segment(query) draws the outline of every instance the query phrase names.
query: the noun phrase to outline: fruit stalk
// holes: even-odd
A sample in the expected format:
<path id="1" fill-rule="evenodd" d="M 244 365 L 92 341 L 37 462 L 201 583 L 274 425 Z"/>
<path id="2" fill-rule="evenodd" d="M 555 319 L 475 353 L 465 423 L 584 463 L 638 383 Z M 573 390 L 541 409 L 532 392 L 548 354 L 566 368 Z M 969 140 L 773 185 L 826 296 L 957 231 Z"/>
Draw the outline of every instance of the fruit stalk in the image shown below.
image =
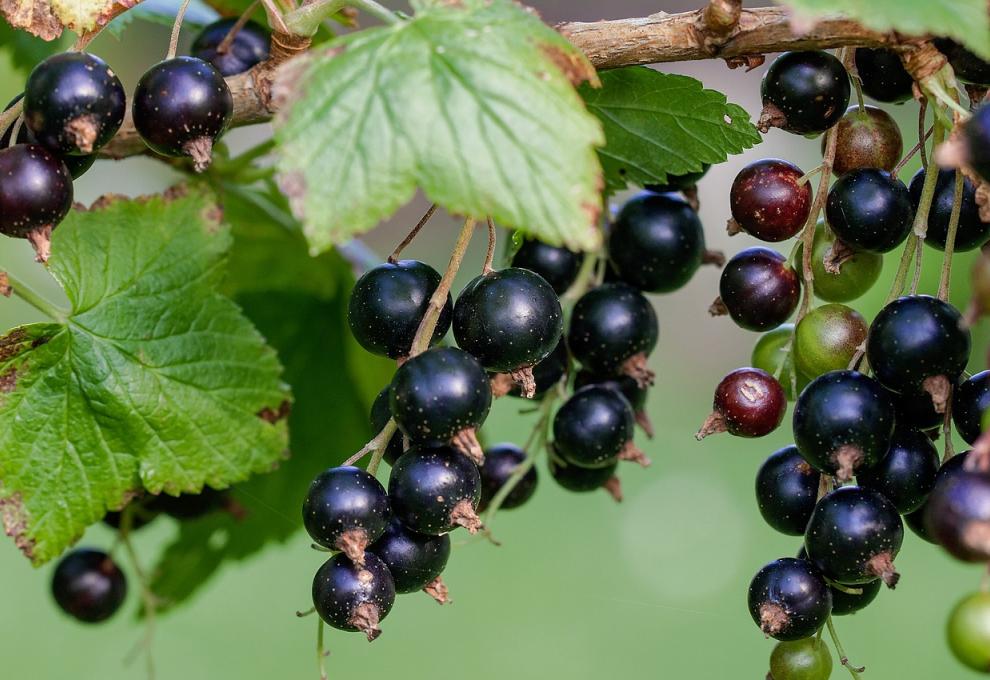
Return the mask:
<path id="1" fill-rule="evenodd" d="M 939 286 L 937 295 L 940 300 L 947 301 L 949 293 L 952 261 L 961 212 L 964 183 L 964 178 L 961 170 L 956 170 L 954 186 L 953 205 L 948 226 Z"/>
<path id="2" fill-rule="evenodd" d="M 388 258 L 388 262 L 393 263 L 397 263 L 401 253 L 416 237 L 421 230 L 429 221 L 436 212 L 438 205 L 434 202 L 428 209 L 418 222 L 400 244 L 398 244 Z"/>
<path id="3" fill-rule="evenodd" d="M 124 509 L 119 532 L 119 540 L 127 555 L 138 582 L 143 606 L 142 614 L 145 620 L 145 634 L 135 652 L 143 648 L 146 656 L 147 676 L 149 680 L 155 680 L 155 670 L 152 652 L 152 641 L 154 636 L 156 623 L 157 598 L 151 589 L 149 580 L 146 573 L 141 565 L 130 538 L 136 504 L 132 502 Z"/>
<path id="4" fill-rule="evenodd" d="M 0 271 L 0 277 L 4 282 L 5 297 L 12 293 L 42 313 L 58 322 L 63 323 L 67 317 L 67 312 L 57 307 L 21 281 L 8 271 Z"/>
<path id="5" fill-rule="evenodd" d="M 857 667 L 851 664 L 845 652 L 839 639 L 833 623 L 832 616 L 829 616 L 826 624 L 833 643 L 840 658 L 841 665 L 848 670 L 851 676 L 856 680 L 860 680 L 860 673 L 864 671 L 865 667 Z"/>

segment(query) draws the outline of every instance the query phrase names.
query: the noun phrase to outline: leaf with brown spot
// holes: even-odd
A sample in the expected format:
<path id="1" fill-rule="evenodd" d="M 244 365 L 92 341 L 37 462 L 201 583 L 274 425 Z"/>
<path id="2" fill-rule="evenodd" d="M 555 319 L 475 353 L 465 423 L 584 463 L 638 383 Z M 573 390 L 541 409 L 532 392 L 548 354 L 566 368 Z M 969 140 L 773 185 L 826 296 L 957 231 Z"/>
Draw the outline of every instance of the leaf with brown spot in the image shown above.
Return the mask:
<path id="1" fill-rule="evenodd" d="M 77 0 L 73 2 L 67 2 L 47 0 L 0 0 L 0 12 L 11 26 L 24 30 L 45 40 L 54 40 L 62 35 L 63 30 L 70 30 L 77 33 L 88 33 L 104 26 L 117 16 L 138 4 L 141 0 Z"/>

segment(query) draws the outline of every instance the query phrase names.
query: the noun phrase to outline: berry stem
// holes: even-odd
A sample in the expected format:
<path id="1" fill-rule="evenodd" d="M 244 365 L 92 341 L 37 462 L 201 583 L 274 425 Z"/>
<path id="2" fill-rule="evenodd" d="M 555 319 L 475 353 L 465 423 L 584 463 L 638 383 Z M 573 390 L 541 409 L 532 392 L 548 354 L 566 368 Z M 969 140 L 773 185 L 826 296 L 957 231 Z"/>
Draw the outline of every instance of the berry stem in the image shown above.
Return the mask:
<path id="1" fill-rule="evenodd" d="M 921 150 L 923 158 L 925 156 L 924 149 L 925 144 L 933 132 L 935 126 L 931 126 L 921 137 L 919 141 L 897 164 L 890 173 L 892 178 L 896 178 L 905 165 Z M 923 164 L 927 166 L 927 158 Z"/>
<path id="2" fill-rule="evenodd" d="M 961 171 L 956 170 L 954 180 L 953 205 L 948 226 L 943 258 L 940 282 L 938 290 L 938 298 L 944 301 L 948 300 L 950 285 L 952 261 L 961 212 L 962 197 L 964 185 L 964 178 Z"/>
<path id="3" fill-rule="evenodd" d="M 184 18 L 186 12 L 191 0 L 183 0 L 178 10 L 173 24 L 168 51 L 166 55 L 166 60 L 174 58 L 177 52 L 179 36 Z"/>
<path id="4" fill-rule="evenodd" d="M 574 282 L 561 298 L 561 302 L 563 306 L 567 306 L 571 305 L 584 295 L 595 280 L 597 273 L 597 267 L 599 259 L 594 253 L 586 253 Z"/>
<path id="5" fill-rule="evenodd" d="M 396 264 L 401 253 L 416 237 L 421 230 L 429 221 L 438 209 L 438 205 L 434 203 L 428 208 L 426 212 L 405 238 L 395 248 L 388 258 L 388 263 Z"/>
<path id="6" fill-rule="evenodd" d="M 294 35 L 286 24 L 282 11 L 279 7 L 274 4 L 273 0 L 260 0 L 265 10 L 269 24 L 276 32 L 290 35 Z"/>
<path id="7" fill-rule="evenodd" d="M 482 274 L 485 275 L 492 273 L 494 271 L 493 266 L 497 242 L 497 236 L 494 221 L 490 216 L 486 218 L 488 233 L 488 245 L 485 260 L 482 269 Z"/>
<path id="8" fill-rule="evenodd" d="M 222 40 L 218 45 L 216 49 L 217 54 L 223 55 L 228 52 L 239 32 L 242 30 L 249 20 L 251 15 L 257 8 L 260 0 L 254 0 L 241 15 Z"/>
<path id="9" fill-rule="evenodd" d="M 925 144 L 931 133 L 924 133 L 927 114 L 928 99 L 922 99 L 919 103 L 918 134 L 919 138 L 919 148 L 921 163 L 923 168 L 927 169 L 928 165 L 928 159 L 926 151 Z M 930 128 L 934 133 L 934 122 Z"/>
<path id="10" fill-rule="evenodd" d="M 946 401 L 943 423 L 943 435 L 944 445 L 942 462 L 943 464 L 955 455 L 954 446 L 952 440 L 952 401 L 951 397 Z M 955 389 L 954 387 L 949 389 Z"/>
<path id="11" fill-rule="evenodd" d="M 149 580 L 141 565 L 130 538 L 135 504 L 131 503 L 123 511 L 119 533 L 120 543 L 124 548 L 138 582 L 142 602 L 144 607 L 145 627 L 145 634 L 135 651 L 143 648 L 146 656 L 147 674 L 149 680 L 155 680 L 155 671 L 152 653 L 152 643 L 155 631 L 156 621 L 157 599 L 151 589 Z"/>
<path id="12" fill-rule="evenodd" d="M 326 654 L 324 650 L 324 622 L 320 617 L 316 617 L 318 621 L 317 644 L 318 666 L 320 675 L 320 680 L 327 680 L 328 677 L 325 664 Z"/>
<path id="13" fill-rule="evenodd" d="M 855 90 L 858 104 L 858 115 L 861 117 L 867 117 L 866 106 L 862 89 L 862 81 L 855 63 L 855 48 L 851 48 L 851 57 L 849 61 L 846 65 L 850 80 Z"/>
<path id="14" fill-rule="evenodd" d="M 23 98 L 21 98 L 7 109 L 1 112 L 0 113 L 0 131 L 3 131 L 7 129 L 21 116 L 23 109 Z M 16 135 L 11 135 L 11 144 L 13 144 L 16 137 Z"/>
<path id="15" fill-rule="evenodd" d="M 47 316 L 60 323 L 65 323 L 70 313 L 54 305 L 28 286 L 23 283 L 8 271 L 2 272 L 6 281 L 6 288 L 25 302 Z"/>
<path id="16" fill-rule="evenodd" d="M 860 680 L 860 674 L 866 669 L 863 667 L 856 667 L 850 663 L 835 629 L 831 614 L 826 622 L 829 633 L 838 655 L 842 666 L 846 668 L 855 680 Z"/>

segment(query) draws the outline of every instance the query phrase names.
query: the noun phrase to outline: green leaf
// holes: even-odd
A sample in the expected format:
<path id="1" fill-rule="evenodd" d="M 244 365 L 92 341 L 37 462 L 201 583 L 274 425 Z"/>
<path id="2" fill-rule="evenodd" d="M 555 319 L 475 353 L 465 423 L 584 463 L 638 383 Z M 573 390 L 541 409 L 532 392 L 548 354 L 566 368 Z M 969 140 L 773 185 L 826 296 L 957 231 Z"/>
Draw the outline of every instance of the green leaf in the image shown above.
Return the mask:
<path id="1" fill-rule="evenodd" d="M 742 107 L 727 102 L 725 95 L 716 91 L 704 89 L 702 83 L 690 77 L 662 73 L 646 67 L 629 67 L 601 73 L 602 88 L 583 87 L 581 91 L 589 110 L 601 120 L 606 134 L 606 145 L 598 152 L 605 175 L 606 187 L 611 193 L 625 189 L 629 182 L 637 185 L 665 183 L 668 175 L 681 175 L 702 170 L 702 165 L 721 163 L 731 154 L 739 153 L 761 142 L 761 136 Z"/>
<path id="2" fill-rule="evenodd" d="M 954 38 L 985 58 L 990 60 L 990 17 L 986 0 L 774 0 L 781 4 L 790 7 L 799 21 L 813 19 L 825 15 L 844 14 L 875 30 L 882 31 L 895 30 L 906 35 L 921 36 L 929 34 Z"/>
<path id="3" fill-rule="evenodd" d="M 67 48 L 69 41 L 65 38 L 58 39 L 51 41 L 46 41 L 12 27 L 4 20 L 0 18 L 0 51 L 6 51 L 12 60 L 13 66 L 26 73 L 30 72 L 36 65 L 48 57 Z M 0 102 L 1 106 L 6 102 Z"/>
<path id="4" fill-rule="evenodd" d="M 205 484 L 219 489 L 270 469 L 284 456 L 287 428 L 278 416 L 289 398 L 277 357 L 234 303 L 217 292 L 230 239 L 211 194 L 198 189 L 178 189 L 168 195 L 135 200 L 109 198 L 88 210 L 74 210 L 54 233 L 49 270 L 64 288 L 72 307 L 64 322 L 19 327 L 0 339 L 0 500 L 5 528 L 29 558 L 39 564 L 59 554 L 110 509 L 119 509 L 137 492 L 197 493 Z"/>
<path id="5" fill-rule="evenodd" d="M 505 226 L 520 228 L 546 241 L 579 249 L 594 249 L 601 239 L 595 224 L 600 211 L 600 168 L 593 149 L 604 140 L 596 120 L 588 114 L 568 79 L 594 78 L 594 71 L 583 55 L 550 28 L 510 0 L 463 0 L 457 3 L 419 3 L 423 10 L 411 20 L 347 35 L 307 58 L 295 61 L 276 84 L 283 108 L 276 120 L 276 137 L 281 146 L 279 166 L 281 182 L 313 248 L 320 251 L 367 230 L 412 198 L 418 185 L 430 199 L 455 213 L 481 218 L 490 215 Z"/>

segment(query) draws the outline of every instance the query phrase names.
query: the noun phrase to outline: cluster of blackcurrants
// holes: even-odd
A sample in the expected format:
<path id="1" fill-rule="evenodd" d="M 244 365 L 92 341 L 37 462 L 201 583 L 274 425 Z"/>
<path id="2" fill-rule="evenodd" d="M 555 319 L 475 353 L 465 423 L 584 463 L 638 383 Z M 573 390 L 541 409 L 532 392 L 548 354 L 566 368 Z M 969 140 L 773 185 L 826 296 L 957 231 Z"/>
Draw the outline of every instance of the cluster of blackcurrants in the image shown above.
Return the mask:
<path id="1" fill-rule="evenodd" d="M 0 133 L 0 234 L 31 240 L 40 262 L 48 259 L 51 231 L 65 218 L 73 204 L 73 182 L 93 165 L 101 148 L 110 142 L 125 119 L 126 99 L 122 83 L 104 60 L 90 53 L 71 51 L 52 56 L 36 66 L 27 79 L 24 92 L 8 104 L 7 110 L 23 99 L 23 114 Z M 268 31 L 251 21 L 225 41 L 236 21 L 223 19 L 205 28 L 193 45 L 195 56 L 177 56 L 154 65 L 141 77 L 131 101 L 131 117 L 140 136 L 152 151 L 167 157 L 190 157 L 198 172 L 210 164 L 213 145 L 229 125 L 233 110 L 232 96 L 224 76 L 247 70 L 268 56 Z"/>

